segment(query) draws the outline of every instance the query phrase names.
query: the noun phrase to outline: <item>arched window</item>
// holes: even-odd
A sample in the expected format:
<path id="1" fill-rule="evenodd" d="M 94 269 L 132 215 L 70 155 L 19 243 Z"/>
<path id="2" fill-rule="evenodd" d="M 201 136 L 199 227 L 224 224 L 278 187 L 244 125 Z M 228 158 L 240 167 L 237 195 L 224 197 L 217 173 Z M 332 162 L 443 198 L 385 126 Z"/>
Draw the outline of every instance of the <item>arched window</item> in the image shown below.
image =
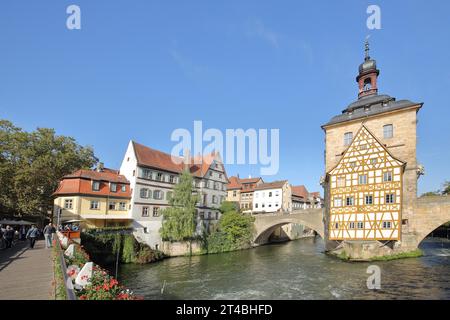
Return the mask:
<path id="1" fill-rule="evenodd" d="M 367 91 L 371 89 L 372 87 L 371 79 L 369 78 L 365 79 L 364 82 L 363 91 Z"/>

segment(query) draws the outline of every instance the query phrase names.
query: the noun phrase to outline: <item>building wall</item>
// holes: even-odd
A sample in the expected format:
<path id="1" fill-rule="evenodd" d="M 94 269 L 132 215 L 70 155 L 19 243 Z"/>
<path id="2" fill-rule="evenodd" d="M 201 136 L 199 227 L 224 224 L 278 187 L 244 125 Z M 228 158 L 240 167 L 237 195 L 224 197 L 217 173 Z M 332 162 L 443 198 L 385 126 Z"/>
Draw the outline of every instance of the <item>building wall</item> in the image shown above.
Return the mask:
<path id="1" fill-rule="evenodd" d="M 57 217 L 59 208 L 61 208 L 61 214 L 60 218 L 62 222 L 63 220 L 82 219 L 87 220 L 87 227 L 94 226 L 104 226 L 103 220 L 112 220 L 110 219 L 119 220 L 130 219 L 131 217 L 128 210 L 130 206 L 130 202 L 128 199 L 82 196 L 75 195 L 73 196 L 62 196 L 54 199 L 54 216 Z M 90 208 L 91 201 L 98 201 L 99 205 L 99 209 L 97 210 Z M 65 209 L 65 200 L 72 200 L 72 209 Z M 108 207 L 109 202 L 116 202 L 116 210 L 109 210 Z M 119 202 L 125 202 L 125 210 L 119 210 Z"/>
<path id="2" fill-rule="evenodd" d="M 281 188 L 268 189 L 260 190 L 255 190 L 254 194 L 253 203 L 253 211 L 258 212 L 275 212 L 281 209 L 281 210 L 288 211 L 292 210 L 291 189 L 290 185 L 287 183 Z M 273 196 L 269 196 L 271 192 Z M 261 206 L 264 204 L 264 207 Z"/>
<path id="3" fill-rule="evenodd" d="M 326 144 L 325 162 L 326 172 L 334 168 L 342 157 L 342 153 L 348 146 L 344 146 L 344 134 L 352 131 L 354 136 L 363 123 L 387 148 L 393 156 L 406 163 L 406 167 L 403 176 L 403 201 L 402 214 L 404 219 L 408 219 L 409 215 L 413 214 L 414 205 L 417 195 L 417 161 L 416 156 L 417 134 L 416 130 L 417 118 L 416 107 L 404 110 L 400 110 L 363 119 L 338 124 L 325 128 L 326 132 L 325 140 Z M 383 126 L 387 124 L 393 124 L 393 137 L 388 139 L 383 138 Z M 406 232 L 409 229 L 407 223 L 404 227 Z"/>
<path id="4" fill-rule="evenodd" d="M 145 242 L 153 248 L 162 246 L 162 240 L 160 236 L 159 231 L 162 226 L 162 219 L 161 210 L 169 206 L 168 192 L 172 192 L 179 179 L 180 174 L 163 170 L 138 166 L 132 144 L 130 143 L 121 166 L 120 173 L 126 176 L 130 183 L 132 190 L 132 194 L 131 215 L 134 220 L 133 225 L 135 236 L 141 241 Z M 200 200 L 197 207 L 197 232 L 199 233 L 205 230 L 210 230 L 220 217 L 220 213 L 219 208 L 222 201 L 226 200 L 227 194 L 226 188 L 227 178 L 222 165 L 216 166 L 212 165 L 206 174 L 204 178 L 194 177 L 194 187 L 200 196 Z M 141 198 L 141 190 L 144 188 L 153 194 L 150 198 Z M 160 190 L 163 194 L 162 199 L 155 199 L 153 195 L 155 190 Z M 152 179 L 144 176 L 145 170 L 152 173 Z M 148 216 L 143 216 L 143 207 L 148 208 Z M 162 174 L 162 180 L 158 181 L 155 179 L 158 173 Z M 159 208 L 158 215 L 153 216 L 154 208 Z M 174 183 L 170 182 L 170 176 L 175 178 Z M 217 201 L 213 204 L 213 196 Z"/>

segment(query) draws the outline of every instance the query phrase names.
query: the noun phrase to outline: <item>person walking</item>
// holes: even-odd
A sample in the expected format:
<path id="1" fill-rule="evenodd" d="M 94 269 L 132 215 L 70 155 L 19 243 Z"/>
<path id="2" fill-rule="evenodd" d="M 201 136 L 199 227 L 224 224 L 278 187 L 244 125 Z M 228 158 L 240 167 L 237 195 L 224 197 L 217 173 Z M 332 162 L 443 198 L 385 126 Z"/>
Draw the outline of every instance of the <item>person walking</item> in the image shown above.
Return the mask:
<path id="1" fill-rule="evenodd" d="M 46 248 L 51 248 L 52 246 L 52 239 L 53 227 L 51 223 L 47 224 L 43 230 L 43 232 L 45 239 L 45 244 Z"/>
<path id="2" fill-rule="evenodd" d="M 11 248 L 12 246 L 13 241 L 14 237 L 14 229 L 8 225 L 6 228 L 5 237 L 4 235 L 6 242 L 6 248 Z"/>
<path id="3" fill-rule="evenodd" d="M 34 248 L 35 242 L 37 238 L 39 235 L 39 231 L 35 225 L 32 225 L 30 229 L 28 231 L 26 237 L 27 238 L 30 240 L 30 248 Z"/>
<path id="4" fill-rule="evenodd" d="M 20 240 L 26 240 L 26 232 L 27 234 L 26 228 L 23 224 L 20 229 Z"/>
<path id="5" fill-rule="evenodd" d="M 57 238 L 55 238 L 56 232 L 56 228 L 54 224 L 52 224 L 51 227 L 51 245 L 53 245 L 53 241 Z"/>

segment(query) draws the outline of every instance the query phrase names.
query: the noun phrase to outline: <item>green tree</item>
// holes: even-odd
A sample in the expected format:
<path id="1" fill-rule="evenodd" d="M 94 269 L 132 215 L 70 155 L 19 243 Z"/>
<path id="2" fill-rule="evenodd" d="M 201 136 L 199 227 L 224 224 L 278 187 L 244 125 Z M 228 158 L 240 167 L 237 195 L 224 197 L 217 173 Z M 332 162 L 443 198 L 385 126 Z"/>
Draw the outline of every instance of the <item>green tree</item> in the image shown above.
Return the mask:
<path id="1" fill-rule="evenodd" d="M 15 214 L 25 214 L 45 216 L 52 207 L 52 193 L 56 190 L 59 180 L 65 175 L 82 168 L 91 168 L 98 160 L 94 155 L 93 148 L 80 146 L 72 137 L 58 136 L 53 129 L 40 128 L 32 132 L 26 132 L 14 126 L 10 121 L 0 120 L 0 182 L 2 186 L 0 193 L 0 210 Z"/>
<path id="2" fill-rule="evenodd" d="M 215 231 L 208 236 L 206 240 L 206 248 L 209 253 L 213 253 L 224 252 L 248 248 L 252 244 L 254 232 L 254 217 L 247 215 L 243 215 L 235 210 L 236 209 L 233 202 L 224 203 L 221 207 L 222 215 Z"/>
<path id="3" fill-rule="evenodd" d="M 440 195 L 440 192 L 438 191 L 429 191 L 431 192 L 426 192 L 421 195 L 421 197 L 433 196 Z"/>
<path id="4" fill-rule="evenodd" d="M 233 211 L 240 212 L 239 205 L 237 202 L 227 201 L 223 201 L 219 209 L 221 212 L 222 213 L 230 212 Z"/>
<path id="5" fill-rule="evenodd" d="M 446 181 L 444 184 L 444 190 L 442 192 L 443 195 L 450 195 L 450 181 Z"/>
<path id="6" fill-rule="evenodd" d="M 194 237 L 196 226 L 195 218 L 196 214 L 196 204 L 200 199 L 193 189 L 193 177 L 186 169 L 181 175 L 179 183 L 174 188 L 173 193 L 169 201 L 169 207 L 162 211 L 163 220 L 160 232 L 162 239 L 170 241 L 189 241 L 191 247 L 193 237 Z"/>

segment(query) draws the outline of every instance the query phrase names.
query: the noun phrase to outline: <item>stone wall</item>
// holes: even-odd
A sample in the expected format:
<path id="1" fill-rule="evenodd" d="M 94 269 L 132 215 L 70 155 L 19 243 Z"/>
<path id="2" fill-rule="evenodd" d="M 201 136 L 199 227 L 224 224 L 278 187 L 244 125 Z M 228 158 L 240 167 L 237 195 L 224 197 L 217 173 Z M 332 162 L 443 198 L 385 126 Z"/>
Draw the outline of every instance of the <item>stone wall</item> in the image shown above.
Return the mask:
<path id="1" fill-rule="evenodd" d="M 166 255 L 172 257 L 189 255 L 190 253 L 190 249 L 189 242 L 163 242 L 162 245 L 162 252 Z M 202 250 L 201 242 L 197 241 L 193 241 L 192 244 L 192 254 L 200 254 Z"/>

